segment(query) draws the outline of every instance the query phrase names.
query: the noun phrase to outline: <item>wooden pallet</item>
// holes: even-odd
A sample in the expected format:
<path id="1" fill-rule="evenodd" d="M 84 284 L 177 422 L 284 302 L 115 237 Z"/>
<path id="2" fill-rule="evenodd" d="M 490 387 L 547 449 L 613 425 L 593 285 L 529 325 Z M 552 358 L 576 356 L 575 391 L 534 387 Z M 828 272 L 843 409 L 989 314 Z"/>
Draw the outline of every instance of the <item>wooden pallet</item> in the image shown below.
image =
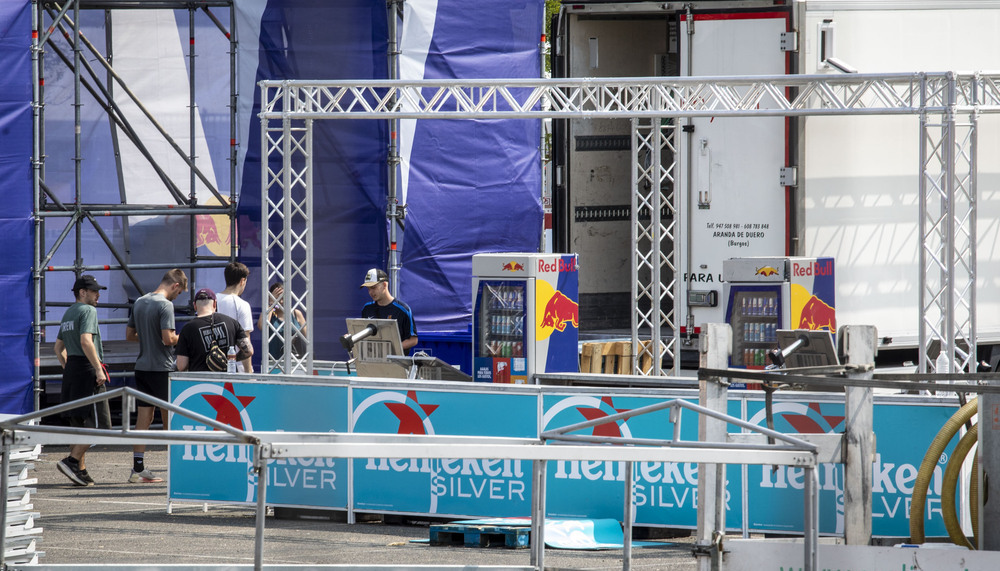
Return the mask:
<path id="1" fill-rule="evenodd" d="M 467 547 L 494 547 L 501 546 L 511 548 L 528 548 L 530 538 L 530 527 L 524 526 L 489 525 L 467 524 L 441 524 L 430 526 L 430 544 L 435 545 L 463 545 Z"/>
<path id="2" fill-rule="evenodd" d="M 630 341 L 624 342 L 586 343 L 582 344 L 581 354 L 580 372 L 589 373 L 618 374 L 632 374 L 632 354 Z"/>
<path id="3" fill-rule="evenodd" d="M 650 340 L 638 341 L 638 353 L 633 357 L 631 341 L 627 341 L 596 343 L 584 343 L 581 348 L 580 363 L 580 372 L 585 373 L 618 374 L 631 375 L 634 359 L 639 358 L 640 374 L 649 374 L 652 369 L 653 353 Z"/>
<path id="4" fill-rule="evenodd" d="M 652 346 L 652 341 L 647 340 L 645 341 L 639 341 L 638 353 L 640 357 L 640 369 L 642 375 L 649 375 L 652 369 L 654 349 Z"/>

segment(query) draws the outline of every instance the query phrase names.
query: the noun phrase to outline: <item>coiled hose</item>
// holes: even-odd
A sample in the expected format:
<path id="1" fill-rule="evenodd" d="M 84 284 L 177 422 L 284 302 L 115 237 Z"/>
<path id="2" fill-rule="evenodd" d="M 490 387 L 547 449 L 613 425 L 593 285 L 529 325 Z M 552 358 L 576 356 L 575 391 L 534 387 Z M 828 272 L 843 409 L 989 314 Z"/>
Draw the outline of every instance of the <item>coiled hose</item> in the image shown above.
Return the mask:
<path id="1" fill-rule="evenodd" d="M 956 501 L 956 489 L 962 466 L 967 455 L 977 442 L 978 436 L 978 424 L 976 424 L 962 437 L 950 457 L 944 473 L 942 487 L 942 514 L 946 528 L 950 538 L 954 544 L 964 546 L 970 549 L 976 549 L 963 532 L 957 516 Z M 978 497 L 972 498 L 972 488 L 970 488 L 970 507 L 978 502 Z M 974 528 L 974 538 L 978 543 L 978 529 Z"/>
<path id="2" fill-rule="evenodd" d="M 959 429 L 978 412 L 978 398 L 970 401 L 959 409 L 944 425 L 935 437 L 927 451 L 920 466 L 911 498 L 910 519 L 910 543 L 921 544 L 925 542 L 924 527 L 924 519 L 927 493 L 934 469 L 944 450 Z"/>
<path id="3" fill-rule="evenodd" d="M 969 493 L 970 515 L 973 531 L 973 535 L 978 545 L 979 527 L 979 500 L 978 455 L 974 453 L 972 467 Z"/>

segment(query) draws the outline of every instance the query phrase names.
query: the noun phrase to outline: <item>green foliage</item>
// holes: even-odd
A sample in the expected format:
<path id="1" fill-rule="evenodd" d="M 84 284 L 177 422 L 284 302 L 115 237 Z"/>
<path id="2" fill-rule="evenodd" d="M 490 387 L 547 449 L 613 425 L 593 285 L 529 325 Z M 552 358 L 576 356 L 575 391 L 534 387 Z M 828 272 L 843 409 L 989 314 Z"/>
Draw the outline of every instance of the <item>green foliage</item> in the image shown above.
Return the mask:
<path id="1" fill-rule="evenodd" d="M 545 0 L 545 16 L 544 27 L 546 39 L 549 43 L 550 47 L 553 41 L 551 25 L 553 19 L 559 12 L 561 5 L 561 0 Z M 545 72 L 551 72 L 551 61 L 548 56 L 545 60 Z"/>

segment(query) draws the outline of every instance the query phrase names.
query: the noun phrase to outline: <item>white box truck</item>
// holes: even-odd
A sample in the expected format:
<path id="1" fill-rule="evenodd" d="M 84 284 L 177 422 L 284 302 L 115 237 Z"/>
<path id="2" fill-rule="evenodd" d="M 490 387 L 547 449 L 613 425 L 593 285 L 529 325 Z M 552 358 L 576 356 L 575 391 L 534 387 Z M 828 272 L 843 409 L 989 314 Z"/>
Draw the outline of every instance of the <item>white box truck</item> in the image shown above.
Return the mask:
<path id="1" fill-rule="evenodd" d="M 835 257 L 837 270 L 837 323 L 876 325 L 882 350 L 916 348 L 918 338 L 920 125 L 916 116 L 814 116 L 681 119 L 676 142 L 674 193 L 679 191 L 686 231 L 678 270 L 687 290 L 718 293 L 719 304 L 707 307 L 710 295 L 679 297 L 676 320 L 688 335 L 695 324 L 724 321 L 721 283 L 723 259 L 755 256 Z M 564 2 L 553 28 L 553 77 L 739 76 L 797 74 L 887 73 L 994 70 L 1000 63 L 1000 43 L 994 40 L 1000 25 L 1000 1 L 753 0 L 673 2 Z M 556 120 L 553 127 L 553 248 L 580 254 L 580 321 L 584 328 L 627 328 L 630 304 L 630 126 L 628 120 Z M 1000 338 L 1000 119 L 986 115 L 979 119 L 977 331 L 980 355 Z"/>

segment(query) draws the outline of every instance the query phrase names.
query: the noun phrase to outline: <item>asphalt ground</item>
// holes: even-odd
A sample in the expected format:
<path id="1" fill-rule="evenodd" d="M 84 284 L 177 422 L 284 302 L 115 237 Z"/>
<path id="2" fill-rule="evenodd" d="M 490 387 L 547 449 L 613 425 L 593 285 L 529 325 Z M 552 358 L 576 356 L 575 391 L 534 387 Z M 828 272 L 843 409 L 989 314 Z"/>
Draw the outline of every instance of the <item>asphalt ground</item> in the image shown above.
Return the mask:
<path id="1" fill-rule="evenodd" d="M 167 483 L 127 484 L 132 460 L 131 447 L 101 446 L 92 448 L 86 455 L 86 467 L 98 485 L 91 487 L 75 487 L 54 465 L 67 454 L 66 446 L 47 446 L 36 464 L 32 475 L 38 479 L 32 502 L 43 530 L 38 550 L 44 552 L 40 564 L 88 564 L 253 565 L 256 516 L 253 507 L 210 504 L 205 512 L 201 504 L 175 503 L 171 514 L 167 513 Z M 527 567 L 530 563 L 530 550 L 495 547 L 434 546 L 412 540 L 429 540 L 429 522 L 411 521 L 390 524 L 379 521 L 349 524 L 322 517 L 288 517 L 279 509 L 281 517 L 267 516 L 265 526 L 264 565 L 501 565 Z M 631 569 L 677 571 L 693 571 L 697 565 L 691 553 L 692 537 L 654 540 L 663 545 L 632 549 Z M 546 569 L 622 570 L 622 550 L 585 551 L 545 549 Z M 166 478 L 166 446 L 150 446 L 146 453 L 146 466 Z"/>

